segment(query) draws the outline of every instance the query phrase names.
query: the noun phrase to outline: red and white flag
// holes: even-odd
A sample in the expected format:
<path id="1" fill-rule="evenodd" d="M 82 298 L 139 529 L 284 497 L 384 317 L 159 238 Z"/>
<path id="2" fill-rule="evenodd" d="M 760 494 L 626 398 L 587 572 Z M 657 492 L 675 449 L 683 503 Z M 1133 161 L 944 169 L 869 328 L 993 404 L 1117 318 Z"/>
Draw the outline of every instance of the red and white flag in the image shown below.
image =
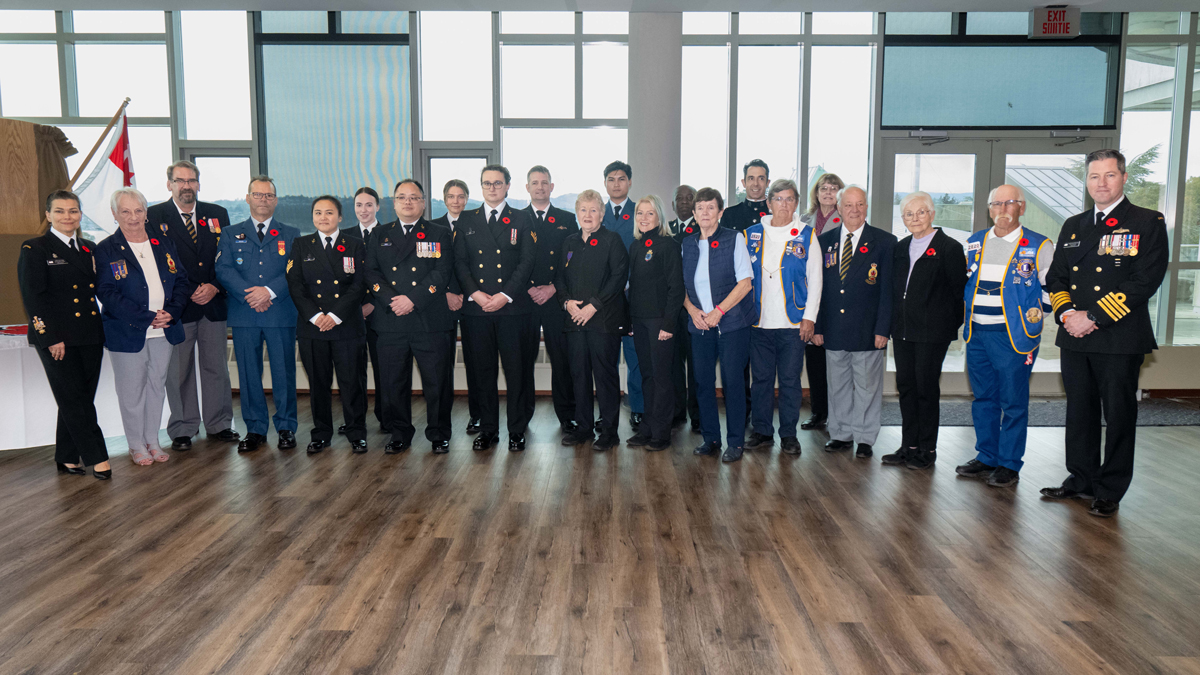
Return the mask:
<path id="1" fill-rule="evenodd" d="M 136 187 L 131 157 L 126 114 L 122 112 L 120 120 L 113 127 L 110 133 L 111 139 L 104 154 L 99 156 L 95 166 L 87 177 L 76 190 L 81 200 L 84 219 L 82 225 L 84 231 L 100 230 L 109 234 L 115 232 L 117 227 L 110 208 L 110 199 L 113 191 L 122 187 L 132 186 Z"/>

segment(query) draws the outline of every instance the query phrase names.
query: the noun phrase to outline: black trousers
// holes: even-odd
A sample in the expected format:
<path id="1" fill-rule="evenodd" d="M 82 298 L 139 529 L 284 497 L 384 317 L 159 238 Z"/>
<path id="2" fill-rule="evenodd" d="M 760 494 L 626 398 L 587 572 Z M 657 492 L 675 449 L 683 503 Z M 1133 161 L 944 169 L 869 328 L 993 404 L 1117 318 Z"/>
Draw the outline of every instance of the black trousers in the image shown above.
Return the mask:
<path id="1" fill-rule="evenodd" d="M 54 360 L 47 347 L 36 347 L 58 408 L 55 456 L 56 462 L 91 466 L 109 460 L 103 433 L 97 423 L 97 414 L 94 402 L 100 376 L 103 354 L 103 345 L 66 346 L 62 361 Z"/>
<path id="2" fill-rule="evenodd" d="M 448 351 L 444 365 L 445 374 L 442 381 L 441 396 L 441 409 L 447 415 L 446 424 L 449 425 L 455 397 L 455 382 L 454 377 L 455 373 L 458 330 L 457 321 L 455 321 L 455 327 L 446 332 L 446 343 Z M 474 402 L 469 394 L 468 398 L 470 418 L 475 418 L 477 410 Z M 467 371 L 469 393 L 471 371 Z M 449 438 L 449 426 L 447 426 L 447 438 Z"/>
<path id="3" fill-rule="evenodd" d="M 674 334 L 674 360 L 672 375 L 675 393 L 673 423 L 683 423 L 689 416 L 693 420 L 699 420 L 699 406 L 697 396 L 697 386 L 692 356 L 691 343 L 687 328 L 690 318 L 685 309 L 681 310 Z"/>
<path id="4" fill-rule="evenodd" d="M 807 369 L 810 388 L 810 404 L 813 416 L 823 420 L 828 418 L 828 392 L 826 374 L 826 350 L 821 346 L 810 344 L 805 348 L 805 364 Z"/>
<path id="5" fill-rule="evenodd" d="M 675 388 L 672 379 L 672 369 L 675 358 L 675 337 L 664 341 L 657 338 L 661 329 L 674 333 L 675 322 L 667 322 L 660 318 L 640 319 L 636 317 L 633 321 L 634 340 L 642 378 L 644 409 L 643 421 L 637 432 L 655 441 L 669 442 L 675 408 Z"/>
<path id="6" fill-rule="evenodd" d="M 347 438 L 353 441 L 366 439 L 366 369 L 368 346 L 365 338 L 334 340 L 325 340 L 301 337 L 297 340 L 302 364 L 309 380 L 310 404 L 314 424 L 310 440 L 328 442 L 332 440 L 334 429 L 332 418 L 332 388 L 334 373 L 336 372 Z M 377 381 L 376 387 L 377 395 L 380 389 Z"/>
<path id="7" fill-rule="evenodd" d="M 530 407 L 528 414 L 532 419 L 535 391 L 534 370 L 539 348 L 539 336 L 546 346 L 547 355 L 551 364 L 551 393 L 554 410 L 560 423 L 564 423 L 574 418 L 575 411 L 574 396 L 574 387 L 571 380 L 570 367 L 566 335 L 563 330 L 566 313 L 553 297 L 543 305 L 535 305 L 531 318 L 532 324 L 528 343 L 525 370 L 527 376 L 526 387 L 531 394 L 528 398 Z"/>
<path id="8" fill-rule="evenodd" d="M 525 364 L 532 322 L 529 314 L 506 314 L 497 316 L 464 315 L 461 319 L 464 354 L 469 374 L 473 368 L 481 423 L 480 432 L 496 434 L 499 430 L 499 407 L 498 378 L 501 363 L 506 378 L 507 400 L 507 429 L 510 434 L 524 434 L 531 417 L 532 406 L 526 397 L 532 397 L 534 392 L 526 387 Z"/>
<path id="9" fill-rule="evenodd" d="M 940 416 L 940 379 L 943 362 L 950 342 L 922 343 L 896 339 L 893 344 L 896 367 L 896 380 L 902 417 L 902 443 L 901 452 L 906 454 L 912 449 L 930 452 L 936 451 Z"/>
<path id="10" fill-rule="evenodd" d="M 619 423 L 621 389 L 620 391 L 619 363 L 622 344 L 620 335 L 591 331 L 567 331 L 567 337 L 575 398 L 575 420 L 582 432 L 594 427 L 594 402 L 598 401 L 600 416 L 607 426 L 599 430 L 601 434 L 616 434 Z"/>
<path id="11" fill-rule="evenodd" d="M 375 392 L 373 411 L 375 417 L 381 425 L 383 433 L 387 433 L 386 427 L 382 427 L 383 419 L 383 414 L 380 367 L 378 349 L 378 333 L 372 328 L 370 318 L 367 319 L 366 340 L 372 372 L 372 387 Z M 363 380 L 365 383 L 365 372 L 366 364 L 364 360 L 363 371 Z"/>
<path id="12" fill-rule="evenodd" d="M 1119 501 L 1128 489 L 1133 473 L 1137 415 L 1136 391 L 1144 354 L 1099 354 L 1060 349 L 1061 373 L 1067 397 L 1066 427 L 1065 431 L 1066 467 L 1070 475 L 1063 485 L 1069 489 L 1093 495 L 1100 499 Z M 1102 461 L 1101 448 L 1101 419 L 1102 414 L 1106 426 Z"/>
<path id="13" fill-rule="evenodd" d="M 422 388 L 427 410 L 426 439 L 432 442 L 449 441 L 451 436 L 450 409 L 445 407 L 443 390 L 446 385 L 446 361 L 453 352 L 448 331 L 411 332 L 380 332 L 379 340 L 384 396 L 384 425 L 389 429 L 393 439 L 411 440 L 415 433 L 411 412 L 412 390 L 412 367 L 415 358 L 422 381 Z"/>

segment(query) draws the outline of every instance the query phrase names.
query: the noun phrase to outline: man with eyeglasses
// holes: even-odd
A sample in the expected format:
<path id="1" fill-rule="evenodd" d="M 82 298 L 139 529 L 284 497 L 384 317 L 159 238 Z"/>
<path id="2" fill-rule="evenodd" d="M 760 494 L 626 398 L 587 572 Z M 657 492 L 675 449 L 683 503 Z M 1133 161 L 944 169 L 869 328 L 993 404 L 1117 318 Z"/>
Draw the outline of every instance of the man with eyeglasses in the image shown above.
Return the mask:
<path id="1" fill-rule="evenodd" d="M 1066 468 L 1070 475 L 1060 486 L 1041 489 L 1041 495 L 1053 499 L 1093 499 L 1089 513 L 1103 518 L 1114 515 L 1132 480 L 1136 434 L 1138 377 L 1146 354 L 1157 348 L 1148 303 L 1161 284 L 1167 268 L 1169 242 L 1163 213 L 1133 205 L 1122 191 L 1128 178 L 1124 156 L 1114 148 L 1092 152 L 1085 158 L 1087 190 L 1095 203 L 1094 208 L 1066 220 L 1047 276 L 1053 313 L 1060 326 L 1055 340 L 1061 355 L 1061 373 L 1067 397 L 1066 430 Z M 1101 414 L 1106 425 L 1101 453 Z"/>
<path id="2" fill-rule="evenodd" d="M 273 218 L 278 201 L 275 184 L 269 176 L 262 175 L 251 178 L 246 199 L 250 209 L 250 218 L 223 231 L 215 263 L 217 279 L 229 293 L 228 324 L 231 328 L 238 370 L 241 409 L 248 433 L 238 445 L 239 452 L 252 452 L 266 442 L 266 434 L 272 422 L 278 433 L 278 446 L 280 450 L 296 448 L 297 411 L 296 394 L 296 309 L 290 297 L 285 270 L 293 241 L 299 234 L 299 230 Z M 270 364 L 275 412 L 270 418 L 262 381 L 264 343 Z"/>
<path id="3" fill-rule="evenodd" d="M 147 212 L 147 229 L 151 237 L 169 236 L 178 252 L 178 261 L 195 287 L 179 319 L 184 328 L 184 342 L 173 346 L 165 384 L 170 413 L 167 429 L 175 451 L 189 451 L 202 419 L 208 438 L 223 443 L 237 442 L 241 436 L 232 428 L 233 411 L 230 380 L 227 363 L 227 296 L 215 273 L 215 260 L 222 229 L 231 226 L 227 210 L 219 205 L 198 200 L 200 170 L 192 161 L 179 160 L 167 168 L 167 187 L 172 196 L 170 200 L 151 206 Z M 196 360 L 198 352 L 200 380 L 196 380 Z"/>
<path id="4" fill-rule="evenodd" d="M 963 335 L 966 342 L 966 365 L 973 394 L 972 414 L 976 437 L 977 457 L 955 469 L 960 476 L 981 479 L 994 488 L 1016 486 L 1023 463 L 1028 423 L 1029 381 L 1040 345 L 1044 313 L 1050 310 L 1050 296 L 1043 290 L 1055 247 L 1051 239 L 1021 225 L 1026 206 L 1023 191 L 1015 185 L 1001 185 L 988 194 L 988 209 L 994 227 L 971 234 L 967 241 L 966 254 L 968 273 L 964 294 L 966 308 Z"/>
<path id="5" fill-rule="evenodd" d="M 506 381 L 508 449 L 513 452 L 524 451 L 526 443 L 525 433 L 533 407 L 528 399 L 535 394 L 525 386 L 528 380 L 526 351 L 532 328 L 531 316 L 533 301 L 527 291 L 536 256 L 536 244 L 529 216 L 525 211 L 515 209 L 506 202 L 512 176 L 505 166 L 495 164 L 484 167 L 480 174 L 484 205 L 463 213 L 456 227 L 454 242 L 454 265 L 464 298 L 461 323 L 464 355 L 480 389 L 476 398 L 481 416 L 480 432 L 472 446 L 475 451 L 486 450 L 499 441 L 498 359 L 502 364 Z"/>

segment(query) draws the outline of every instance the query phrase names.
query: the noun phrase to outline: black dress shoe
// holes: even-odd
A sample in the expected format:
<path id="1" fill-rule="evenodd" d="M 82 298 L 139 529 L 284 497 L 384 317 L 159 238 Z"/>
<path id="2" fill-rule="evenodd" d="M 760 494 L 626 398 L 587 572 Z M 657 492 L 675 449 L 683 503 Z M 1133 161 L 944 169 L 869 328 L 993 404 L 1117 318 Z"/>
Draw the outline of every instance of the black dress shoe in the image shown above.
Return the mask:
<path id="1" fill-rule="evenodd" d="M 853 447 L 853 443 L 850 441 L 844 441 L 831 439 L 825 443 L 825 448 L 826 452 L 836 452 L 848 450 Z"/>
<path id="2" fill-rule="evenodd" d="M 385 453 L 390 455 L 393 454 L 398 454 L 405 451 L 411 447 L 411 439 L 392 439 L 385 445 Z"/>
<path id="3" fill-rule="evenodd" d="M 568 420 L 561 423 L 561 428 L 564 433 L 571 433 L 577 430 L 579 425 L 576 421 L 572 420 Z"/>
<path id="4" fill-rule="evenodd" d="M 358 439 L 360 440 L 351 441 L 351 446 L 353 454 L 365 454 L 368 450 L 367 441 L 364 439 Z"/>
<path id="5" fill-rule="evenodd" d="M 626 440 L 626 446 L 631 448 L 644 447 L 650 443 L 650 439 L 639 431 L 638 433 Z"/>
<path id="6" fill-rule="evenodd" d="M 314 440 L 309 443 L 306 450 L 307 454 L 313 454 L 320 453 L 324 448 L 329 447 L 330 443 L 328 441 Z"/>
<path id="7" fill-rule="evenodd" d="M 647 451 L 654 452 L 665 450 L 670 447 L 670 441 L 651 441 L 647 444 L 646 449 Z"/>
<path id="8" fill-rule="evenodd" d="M 752 432 L 750 438 L 744 443 L 744 448 L 749 450 L 772 446 L 774 442 L 774 436 L 772 435 L 761 434 L 757 432 Z"/>
<path id="9" fill-rule="evenodd" d="M 713 456 L 719 454 L 722 448 L 720 441 L 714 441 L 710 442 L 705 442 L 696 447 L 693 451 L 693 454 L 699 456 Z"/>
<path id="10" fill-rule="evenodd" d="M 1103 499 L 1095 499 L 1092 504 L 1088 512 L 1089 514 L 1100 517 L 1111 517 L 1116 514 L 1119 508 L 1119 502 Z"/>
<path id="11" fill-rule="evenodd" d="M 520 452 L 524 450 L 526 446 L 526 441 L 524 433 L 516 434 L 509 433 L 509 437 L 508 450 L 511 452 Z"/>
<path id="12" fill-rule="evenodd" d="M 92 470 L 92 474 L 96 479 L 101 480 L 110 480 L 112 476 L 112 469 L 101 471 L 94 468 Z M 1115 502 L 1114 504 L 1113 512 L 1115 512 Z"/>
<path id="13" fill-rule="evenodd" d="M 575 431 L 564 435 L 560 443 L 564 446 L 569 446 L 581 445 L 593 441 L 595 437 L 591 431 L 585 431 L 578 429 Z"/>
<path id="14" fill-rule="evenodd" d="M 294 432 L 287 430 L 279 431 L 278 438 L 279 436 L 278 449 L 293 449 L 297 445 Z"/>
<path id="15" fill-rule="evenodd" d="M 855 455 L 858 458 L 870 458 L 873 454 L 873 447 L 869 444 L 859 443 L 856 450 Z"/>
<path id="16" fill-rule="evenodd" d="M 932 451 L 914 450 L 910 449 L 908 458 L 904 465 L 911 470 L 923 470 L 931 468 L 935 464 L 937 456 L 936 451 Z"/>
<path id="17" fill-rule="evenodd" d="M 221 431 L 214 435 L 209 433 L 208 438 L 220 442 L 224 442 L 228 443 L 232 442 L 236 442 L 240 440 L 240 434 L 232 428 L 229 428 Z"/>
<path id="18" fill-rule="evenodd" d="M 264 435 L 253 433 L 247 433 L 246 437 L 241 440 L 238 446 L 238 452 L 249 452 L 257 450 L 267 439 Z"/>
<path id="19" fill-rule="evenodd" d="M 610 432 L 608 433 L 602 433 L 599 438 L 593 445 L 593 449 L 597 451 L 605 451 L 617 447 L 620 443 L 619 438 L 615 432 Z"/>
<path id="20" fill-rule="evenodd" d="M 891 466 L 898 466 L 905 465 L 911 454 L 915 454 L 916 450 L 915 448 L 900 447 L 896 452 L 887 454 L 881 456 L 881 464 Z"/>
<path id="21" fill-rule="evenodd" d="M 797 456 L 801 454 L 801 445 L 796 436 L 781 437 L 781 451 L 786 454 Z"/>
<path id="22" fill-rule="evenodd" d="M 819 417 L 814 415 L 800 425 L 802 430 L 810 430 L 820 428 L 825 428 L 827 420 L 825 417 Z"/>
<path id="23" fill-rule="evenodd" d="M 471 418 L 466 428 L 466 433 L 470 434 L 474 434 L 480 432 L 481 420 L 477 418 Z"/>
<path id="24" fill-rule="evenodd" d="M 87 472 L 85 468 L 81 466 L 70 467 L 63 463 L 56 462 L 58 473 L 73 475 L 86 475 Z"/>
<path id="25" fill-rule="evenodd" d="M 440 441 L 433 442 L 432 447 L 432 454 L 444 454 L 448 453 L 449 449 L 449 442 L 444 440 Z"/>
<path id="26" fill-rule="evenodd" d="M 722 462 L 729 463 L 739 461 L 743 455 L 743 446 L 731 446 L 725 450 L 721 458 Z"/>
<path id="27" fill-rule="evenodd" d="M 643 417 L 643 413 L 635 413 L 631 413 L 630 419 L 630 423 L 631 427 L 636 431 L 640 425 L 642 421 Z"/>
<path id="28" fill-rule="evenodd" d="M 996 467 L 982 462 L 977 459 L 973 459 L 965 464 L 956 467 L 955 471 L 959 475 L 970 478 L 978 478 L 985 479 Z"/>
<path id="29" fill-rule="evenodd" d="M 693 418 L 691 422 L 691 430 L 694 432 L 701 432 L 701 422 L 697 419 Z"/>
<path id="30" fill-rule="evenodd" d="M 998 466 L 986 477 L 986 484 L 993 487 L 1008 487 L 1016 485 L 1019 481 L 1019 473 L 1007 467 Z"/>
<path id="31" fill-rule="evenodd" d="M 336 432 L 340 435 L 346 435 L 346 429 L 347 425 L 345 424 L 340 424 Z"/>
<path id="32" fill-rule="evenodd" d="M 1094 496 L 1085 493 L 1072 490 L 1062 486 L 1057 487 L 1049 487 L 1040 489 L 1040 494 L 1045 497 L 1058 500 L 1065 499 L 1076 499 L 1095 500 Z"/>
<path id="33" fill-rule="evenodd" d="M 172 441 L 172 451 L 189 451 L 192 447 L 192 441 L 190 437 L 184 436 L 173 438 Z"/>
<path id="34" fill-rule="evenodd" d="M 475 451 L 483 451 L 488 449 L 489 447 L 498 443 L 498 434 L 483 432 L 478 435 L 473 442 L 472 449 Z"/>

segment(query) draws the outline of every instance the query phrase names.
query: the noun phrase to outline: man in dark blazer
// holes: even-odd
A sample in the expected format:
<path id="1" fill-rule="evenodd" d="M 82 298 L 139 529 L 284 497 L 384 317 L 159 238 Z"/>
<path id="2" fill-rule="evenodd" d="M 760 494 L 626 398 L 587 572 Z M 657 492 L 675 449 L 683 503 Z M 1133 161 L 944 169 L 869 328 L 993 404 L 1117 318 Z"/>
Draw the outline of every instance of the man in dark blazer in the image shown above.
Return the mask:
<path id="1" fill-rule="evenodd" d="M 378 225 L 377 214 L 380 208 L 378 193 L 372 187 L 361 187 L 354 194 L 354 206 L 355 224 L 342 228 L 341 233 L 347 237 L 357 239 L 365 244 L 369 242 Z M 375 308 L 373 299 L 368 292 L 362 296 L 361 315 L 365 322 L 366 340 L 372 373 L 372 386 L 375 392 L 373 412 L 384 433 L 388 433 L 388 429 L 383 426 L 383 417 L 380 368 L 378 353 L 378 335 L 374 328 L 373 312 Z M 341 434 L 346 434 L 346 425 L 342 424 L 337 431 Z M 362 365 L 364 379 L 366 362 Z"/>
<path id="2" fill-rule="evenodd" d="M 539 349 L 539 342 L 544 340 L 551 365 L 551 391 L 553 405 L 562 430 L 568 434 L 576 429 L 574 394 L 564 325 L 568 315 L 559 302 L 554 301 L 556 290 L 554 284 L 557 263 L 566 237 L 579 231 L 574 213 L 558 208 L 549 202 L 554 187 L 549 170 L 538 164 L 528 171 L 526 188 L 531 198 L 531 204 L 525 209 L 532 221 L 536 250 L 535 261 L 527 292 L 533 302 L 532 325 L 526 356 L 526 390 L 535 391 L 534 368 Z M 534 397 L 527 396 L 530 406 L 529 414 L 532 418 Z"/>
<path id="3" fill-rule="evenodd" d="M 762 159 L 754 159 L 744 165 L 742 185 L 745 190 L 745 200 L 724 210 L 721 220 L 720 226 L 742 232 L 752 225 L 760 223 L 762 218 L 769 213 L 766 196 L 769 183 L 769 167 Z"/>
<path id="4" fill-rule="evenodd" d="M 1147 304 L 1162 283 L 1168 264 L 1168 237 L 1163 214 L 1132 204 L 1122 191 L 1128 177 L 1124 155 L 1113 149 L 1091 152 L 1086 159 L 1086 185 L 1095 207 L 1065 221 L 1046 281 L 1054 317 L 1060 325 L 1056 340 L 1061 356 L 1061 372 L 1067 396 L 1066 435 L 1066 468 L 1070 475 L 1061 486 L 1042 489 L 1042 495 L 1054 499 L 1093 499 L 1089 513 L 1105 518 L 1115 514 L 1132 478 L 1136 432 L 1138 376 L 1146 354 L 1157 348 Z M 1101 412 L 1105 422 L 1103 462 L 1101 454 Z"/>
<path id="5" fill-rule="evenodd" d="M 454 266 L 465 297 L 462 320 L 464 357 L 474 370 L 480 390 L 478 400 L 481 416 L 481 429 L 473 444 L 474 451 L 485 450 L 498 441 L 498 358 L 503 364 L 507 393 L 507 423 L 510 451 L 523 451 L 531 407 L 527 398 L 534 394 L 526 388 L 525 363 L 533 302 L 527 291 L 536 256 L 532 224 L 527 214 L 506 204 L 512 174 L 502 165 L 487 165 L 481 172 L 484 205 L 463 213 L 454 240 Z"/>
<path id="6" fill-rule="evenodd" d="M 364 243 L 361 239 L 343 235 L 338 228 L 342 219 L 340 199 L 325 194 L 314 200 L 312 212 L 316 233 L 296 238 L 288 258 L 286 276 L 291 297 L 297 309 L 297 334 L 300 356 L 309 380 L 310 400 L 314 426 L 307 450 L 309 454 L 318 453 L 330 445 L 333 436 L 332 413 L 332 383 L 336 371 L 345 429 L 353 451 L 360 454 L 367 451 L 365 419 L 366 413 L 366 330 L 361 307 L 366 292 Z"/>
<path id="7" fill-rule="evenodd" d="M 411 416 L 412 364 L 416 359 L 427 409 L 426 437 L 436 455 L 448 452 L 451 429 L 449 408 L 445 407 L 444 388 L 453 384 L 446 381 L 448 359 L 453 359 L 452 319 L 445 296 L 453 265 L 450 231 L 424 220 L 424 190 L 417 180 L 404 179 L 395 186 L 393 197 L 398 220 L 385 226 L 373 238 L 367 250 L 367 278 L 375 303 L 376 327 L 379 337 L 385 425 L 392 434 L 385 451 L 390 455 L 409 449 L 415 430 Z"/>
<path id="8" fill-rule="evenodd" d="M 233 409 L 227 359 L 227 293 L 216 277 L 215 260 L 222 230 L 231 226 L 228 213 L 224 207 L 198 200 L 200 171 L 191 161 L 181 160 L 167 167 L 167 187 L 173 198 L 148 208 L 147 229 L 151 237 L 166 236 L 175 244 L 180 264 L 195 287 L 180 319 L 186 333 L 183 342 L 173 347 L 165 385 L 171 413 L 167 427 L 174 451 L 190 450 L 202 418 L 209 438 L 222 442 L 237 442 L 241 436 L 232 428 Z M 197 396 L 196 363 L 198 346 L 201 400 Z"/>
<path id="9" fill-rule="evenodd" d="M 828 452 L 848 450 L 857 442 L 856 457 L 869 458 L 881 425 L 882 388 L 886 364 L 886 352 L 892 317 L 893 250 L 896 243 L 895 235 L 866 224 L 867 198 L 864 189 L 849 185 L 839 194 L 839 209 L 843 223 L 818 237 L 824 270 L 821 308 L 812 342 L 825 348 L 828 367 L 830 407 Z"/>
<path id="10" fill-rule="evenodd" d="M 463 180 L 455 178 L 448 181 L 443 188 L 443 202 L 447 209 L 447 213 L 432 220 L 433 224 L 441 226 L 450 231 L 452 243 L 457 234 L 457 223 L 461 218 L 469 198 L 469 187 Z M 450 333 L 452 351 L 456 349 L 459 336 L 459 328 L 464 298 L 456 273 L 452 272 L 446 293 L 447 303 L 451 313 L 452 321 Z M 467 434 L 479 433 L 481 421 L 477 398 L 480 387 L 475 381 L 475 373 L 472 365 L 464 359 L 469 417 L 466 429 Z M 455 394 L 455 354 L 452 353 L 447 365 L 446 386 L 443 390 L 444 405 L 446 410 L 452 410 Z"/>

